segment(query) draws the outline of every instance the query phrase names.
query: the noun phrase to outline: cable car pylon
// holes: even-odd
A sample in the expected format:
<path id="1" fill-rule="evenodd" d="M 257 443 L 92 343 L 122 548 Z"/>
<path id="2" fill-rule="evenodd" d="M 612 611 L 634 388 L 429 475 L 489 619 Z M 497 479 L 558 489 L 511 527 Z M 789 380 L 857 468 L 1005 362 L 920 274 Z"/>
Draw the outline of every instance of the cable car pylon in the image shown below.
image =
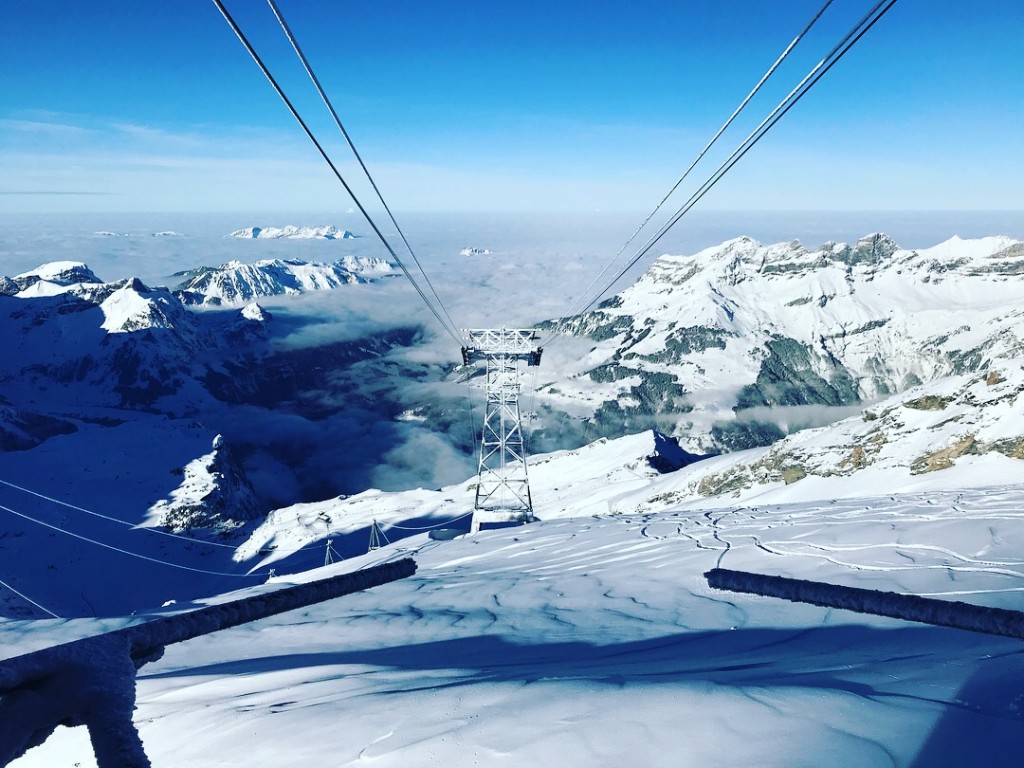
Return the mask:
<path id="1" fill-rule="evenodd" d="M 368 553 L 380 548 L 383 546 L 382 542 L 389 544 L 391 543 L 383 531 L 378 521 L 373 519 L 370 529 L 370 535 L 368 549 Z"/>
<path id="2" fill-rule="evenodd" d="M 326 543 L 324 566 L 332 564 L 337 560 L 343 559 L 335 552 L 333 545 L 333 536 L 328 536 Z"/>
<path id="3" fill-rule="evenodd" d="M 468 365 L 481 359 L 486 362 L 485 404 L 478 465 L 478 476 L 471 532 L 476 533 L 484 523 L 531 522 L 534 518 L 527 468 L 527 457 L 521 422 L 520 400 L 519 361 L 525 361 L 529 367 L 540 365 L 542 348 L 535 343 L 540 338 L 537 329 L 466 329 L 469 346 L 462 348 L 463 364 Z"/>

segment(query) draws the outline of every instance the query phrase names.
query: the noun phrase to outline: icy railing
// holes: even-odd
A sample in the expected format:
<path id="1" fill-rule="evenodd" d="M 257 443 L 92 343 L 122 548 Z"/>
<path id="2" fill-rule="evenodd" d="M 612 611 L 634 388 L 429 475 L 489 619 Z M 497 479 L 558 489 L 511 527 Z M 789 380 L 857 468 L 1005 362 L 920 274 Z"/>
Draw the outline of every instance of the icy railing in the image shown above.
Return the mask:
<path id="1" fill-rule="evenodd" d="M 165 646 L 238 625 L 363 590 L 413 575 L 417 564 L 408 558 L 347 574 L 256 595 L 178 615 L 166 617 L 33 652 L 0 662 L 0 766 L 5 766 L 31 748 L 42 744 L 58 726 L 87 726 L 99 768 L 141 768 L 151 766 L 131 717 L 135 707 L 135 673 L 140 667 L 161 657 Z"/>
<path id="2" fill-rule="evenodd" d="M 825 607 L 835 608 L 929 624 L 1015 638 L 1024 640 L 1024 612 L 868 589 L 716 568 L 704 573 L 710 587 L 717 589 L 778 598 Z"/>

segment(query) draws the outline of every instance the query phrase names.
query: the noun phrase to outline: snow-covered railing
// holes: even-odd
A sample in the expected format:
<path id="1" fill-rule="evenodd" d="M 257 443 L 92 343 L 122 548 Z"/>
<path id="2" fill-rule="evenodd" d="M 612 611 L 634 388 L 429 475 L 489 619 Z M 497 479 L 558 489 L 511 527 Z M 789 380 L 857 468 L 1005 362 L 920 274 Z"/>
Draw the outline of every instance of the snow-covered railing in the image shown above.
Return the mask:
<path id="1" fill-rule="evenodd" d="M 29 653 L 0 662 L 0 766 L 5 766 L 31 748 L 43 743 L 58 725 L 84 725 L 88 728 L 99 768 L 129 768 L 151 766 L 131 718 L 135 704 L 135 671 L 147 662 L 157 660 L 168 645 L 363 590 L 413 575 L 417 564 L 409 558 L 305 584 L 288 587 L 152 621 Z"/>
<path id="2" fill-rule="evenodd" d="M 825 607 L 834 608 L 1020 639 L 1024 639 L 1024 612 L 888 592 L 716 568 L 704 573 L 711 588 L 778 598 Z"/>

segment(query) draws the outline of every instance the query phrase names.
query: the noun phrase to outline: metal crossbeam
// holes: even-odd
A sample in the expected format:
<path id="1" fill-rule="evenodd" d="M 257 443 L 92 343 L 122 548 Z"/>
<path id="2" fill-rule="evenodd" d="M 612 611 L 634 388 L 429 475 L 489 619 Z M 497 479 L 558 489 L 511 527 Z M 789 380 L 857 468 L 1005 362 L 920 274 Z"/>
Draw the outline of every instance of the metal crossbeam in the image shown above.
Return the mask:
<path id="1" fill-rule="evenodd" d="M 463 361 L 467 365 L 482 358 L 486 363 L 485 406 L 478 465 L 478 478 L 471 532 L 477 532 L 483 523 L 528 522 L 534 520 L 527 468 L 527 457 L 521 421 L 519 370 L 519 362 L 524 361 L 530 366 L 539 365 L 542 351 L 535 343 L 539 336 L 535 329 L 470 329 L 465 331 L 471 345 L 462 349 Z"/>

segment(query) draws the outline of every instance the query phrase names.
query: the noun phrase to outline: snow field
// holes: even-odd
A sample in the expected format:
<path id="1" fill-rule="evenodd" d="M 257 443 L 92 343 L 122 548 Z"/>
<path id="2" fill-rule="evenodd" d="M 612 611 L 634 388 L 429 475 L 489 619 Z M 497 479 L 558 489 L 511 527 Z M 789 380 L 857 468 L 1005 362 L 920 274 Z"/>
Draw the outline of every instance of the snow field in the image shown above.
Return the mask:
<path id="1" fill-rule="evenodd" d="M 420 565 L 416 577 L 169 648 L 165 657 L 140 673 L 137 724 L 153 764 L 209 765 L 302 764 L 328 759 L 339 765 L 558 765 L 861 766 L 995 763 L 1022 744 L 1019 642 L 710 590 L 701 575 L 713 565 L 876 588 L 937 594 L 954 587 L 971 601 L 1020 608 L 1024 569 L 1024 486 L 977 491 L 937 492 L 813 503 L 556 520 L 444 542 L 419 536 L 302 577 L 308 579 L 411 553 Z M 44 748 L 17 765 L 61 765 L 75 748 L 63 733 Z"/>

